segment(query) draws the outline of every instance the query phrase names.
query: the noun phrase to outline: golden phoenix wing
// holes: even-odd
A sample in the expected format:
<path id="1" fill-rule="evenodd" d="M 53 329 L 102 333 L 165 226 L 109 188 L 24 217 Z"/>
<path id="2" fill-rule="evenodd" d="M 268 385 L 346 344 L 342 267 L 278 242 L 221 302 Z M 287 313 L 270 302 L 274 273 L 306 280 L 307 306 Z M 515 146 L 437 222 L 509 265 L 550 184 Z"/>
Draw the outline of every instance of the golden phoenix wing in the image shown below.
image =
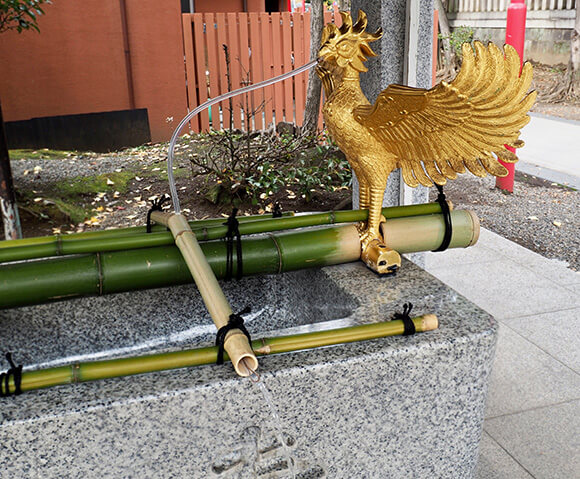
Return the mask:
<path id="1" fill-rule="evenodd" d="M 463 44 L 463 63 L 461 71 L 451 83 L 442 82 L 429 90 L 396 85 L 391 85 L 380 94 L 373 106 L 367 105 L 353 109 L 354 118 L 361 124 L 367 127 L 386 149 L 397 157 L 397 166 L 401 168 L 404 180 L 409 186 L 445 184 L 447 179 L 455 179 L 458 173 L 465 173 L 465 167 L 476 176 L 486 176 L 487 172 L 497 176 L 505 176 L 508 172 L 496 159 L 493 153 L 506 162 L 517 162 L 517 157 L 503 146 L 522 147 L 524 143 L 518 139 L 520 129 L 531 120 L 527 114 L 535 99 L 536 92 L 528 93 L 532 77 L 532 65 L 525 63 L 520 77 L 520 59 L 514 48 L 508 45 L 504 47 L 505 54 L 491 42 L 487 48 L 479 42 L 474 42 L 475 53 L 469 44 Z"/>

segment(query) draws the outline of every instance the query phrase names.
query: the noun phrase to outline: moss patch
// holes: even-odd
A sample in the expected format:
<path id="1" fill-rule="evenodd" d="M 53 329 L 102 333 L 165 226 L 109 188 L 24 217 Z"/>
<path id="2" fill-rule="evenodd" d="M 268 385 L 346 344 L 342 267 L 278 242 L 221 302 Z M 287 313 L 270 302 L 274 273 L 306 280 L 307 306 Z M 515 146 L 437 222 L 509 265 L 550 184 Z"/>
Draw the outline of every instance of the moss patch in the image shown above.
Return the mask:
<path id="1" fill-rule="evenodd" d="M 131 182 L 135 176 L 135 172 L 130 170 L 116 172 L 92 176 L 70 178 L 49 185 L 41 191 L 34 192 L 20 189 L 17 193 L 26 206 L 25 207 L 34 215 L 45 219 L 49 218 L 61 223 L 67 223 L 78 224 L 93 216 L 95 211 L 94 199 L 101 194 L 106 194 L 110 195 L 117 191 L 121 194 L 127 193 Z"/>
<path id="2" fill-rule="evenodd" d="M 119 191 L 121 193 L 127 191 L 130 181 L 135 177 L 136 173 L 130 170 L 124 170 L 126 171 L 103 174 L 95 176 L 77 177 L 64 180 L 54 184 L 55 192 L 58 192 L 59 196 L 72 197 L 86 195 L 92 195 L 103 192 Z"/>
<path id="3" fill-rule="evenodd" d="M 61 159 L 76 155 L 79 153 L 77 152 L 56 150 L 46 149 L 10 149 L 9 152 L 9 158 L 12 160 L 25 159 Z"/>

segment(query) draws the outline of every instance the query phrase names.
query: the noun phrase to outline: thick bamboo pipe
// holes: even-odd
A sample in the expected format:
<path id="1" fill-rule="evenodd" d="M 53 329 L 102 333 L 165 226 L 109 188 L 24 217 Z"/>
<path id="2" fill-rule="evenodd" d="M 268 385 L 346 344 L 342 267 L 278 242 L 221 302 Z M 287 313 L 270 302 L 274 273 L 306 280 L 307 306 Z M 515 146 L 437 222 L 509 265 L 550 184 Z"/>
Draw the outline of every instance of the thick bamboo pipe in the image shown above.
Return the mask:
<path id="1" fill-rule="evenodd" d="M 0 265 L 0 309 L 29 305 L 83 296 L 110 294 L 128 291 L 190 283 L 191 275 L 178 249 L 174 246 L 160 247 L 54 258 Z M 354 225 L 346 225 L 272 234 L 243 239 L 243 275 L 282 273 L 286 271 L 357 261 L 360 256 L 360 245 L 358 233 Z M 407 223 L 410 218 L 400 218 L 388 220 L 385 227 L 386 245 L 402 253 L 434 250 L 441 244 L 445 228 L 442 215 L 430 215 L 416 218 L 421 234 L 400 226 L 400 222 Z M 476 241 L 479 230 L 479 224 L 475 215 L 469 211 L 459 210 L 451 213 L 453 232 L 451 247 L 468 247 Z M 217 278 L 224 278 L 226 271 L 226 244 L 222 241 L 212 241 L 199 244 Z"/>
<path id="2" fill-rule="evenodd" d="M 153 225 L 152 232 L 145 235 L 145 227 L 140 227 L 90 232 L 67 235 L 58 235 L 0 242 L 0 263 L 56 256 L 105 252 L 169 245 L 174 243 L 173 236 L 161 225 Z M 322 225 L 365 221 L 368 215 L 368 210 L 349 210 L 332 212 L 300 214 L 278 218 L 260 216 L 248 217 L 239 217 L 241 235 L 245 235 Z M 223 219 L 190 221 L 189 225 L 199 241 L 207 241 L 225 237 L 227 230 Z M 439 203 L 428 203 L 428 204 L 388 207 L 381 210 L 386 219 L 441 213 Z"/>
<path id="3" fill-rule="evenodd" d="M 118 359 L 105 360 L 32 371 L 22 372 L 21 388 L 23 392 L 60 385 L 75 383 L 189 367 L 216 363 L 217 347 L 208 347 L 189 350 Z M 403 334 L 404 326 L 401 320 L 375 323 L 330 330 L 278 337 L 260 339 L 253 341 L 251 346 L 257 356 L 264 356 L 352 342 L 362 341 Z M 417 333 L 438 329 L 438 318 L 432 314 L 412 318 Z M 14 392 L 15 388 L 12 376 L 9 381 L 9 392 Z"/>
<path id="4" fill-rule="evenodd" d="M 212 269 L 186 219 L 181 214 L 167 213 L 160 211 L 153 211 L 150 219 L 169 228 L 193 278 L 209 313 L 218 331 L 228 325 L 229 319 L 233 312 L 230 305 L 221 288 Z M 239 328 L 229 330 L 224 339 L 224 347 L 238 375 L 243 376 L 249 376 L 248 371 L 256 371 L 258 367 L 258 362 L 246 336 Z"/>

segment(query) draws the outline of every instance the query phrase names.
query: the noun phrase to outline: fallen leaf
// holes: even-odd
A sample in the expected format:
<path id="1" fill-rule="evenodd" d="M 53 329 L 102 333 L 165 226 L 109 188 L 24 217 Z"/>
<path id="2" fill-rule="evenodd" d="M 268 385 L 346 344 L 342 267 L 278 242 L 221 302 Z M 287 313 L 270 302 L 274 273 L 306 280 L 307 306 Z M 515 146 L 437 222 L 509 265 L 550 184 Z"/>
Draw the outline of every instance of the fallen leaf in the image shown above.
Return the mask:
<path id="1" fill-rule="evenodd" d="M 42 171 L 42 167 L 38 166 L 36 166 L 33 168 L 33 172 L 36 174 L 38 174 Z"/>
<path id="2" fill-rule="evenodd" d="M 91 217 L 90 219 L 85 221 L 84 224 L 89 225 L 99 225 L 100 223 L 97 217 Z"/>
<path id="3" fill-rule="evenodd" d="M 534 216 L 529 216 L 528 219 L 532 221 L 538 221 L 538 217 Z"/>
<path id="4" fill-rule="evenodd" d="M 557 227 L 561 227 L 562 226 L 562 222 L 555 220 L 553 221 L 553 225 Z"/>
<path id="5" fill-rule="evenodd" d="M 115 184 L 112 180 L 111 181 L 108 177 L 106 183 L 108 185 L 113 185 Z"/>

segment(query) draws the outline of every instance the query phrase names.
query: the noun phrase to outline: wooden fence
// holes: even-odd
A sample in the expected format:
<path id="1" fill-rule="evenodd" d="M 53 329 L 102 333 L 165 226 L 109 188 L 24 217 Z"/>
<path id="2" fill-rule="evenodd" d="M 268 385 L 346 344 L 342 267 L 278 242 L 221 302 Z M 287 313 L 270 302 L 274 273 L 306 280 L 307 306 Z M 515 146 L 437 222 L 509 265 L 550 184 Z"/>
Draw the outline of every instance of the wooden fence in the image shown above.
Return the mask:
<path id="1" fill-rule="evenodd" d="M 190 110 L 201 104 L 209 98 L 285 73 L 308 62 L 310 47 L 310 13 L 202 13 L 186 14 L 182 15 L 187 83 L 188 105 Z M 191 128 L 196 132 L 230 127 L 259 130 L 284 121 L 301 125 L 303 120 L 308 71 L 289 79 L 242 96 L 213 105 L 210 111 L 203 112 L 191 122 Z M 332 21 L 341 24 L 340 16 L 328 11 L 325 15 L 325 24 Z M 227 44 L 229 55 L 229 74 L 223 46 Z"/>
<path id="2" fill-rule="evenodd" d="M 511 0 L 449 0 L 448 5 L 448 12 L 491 12 L 506 11 Z M 526 0 L 526 6 L 529 11 L 552 10 L 574 10 L 576 0 Z"/>

